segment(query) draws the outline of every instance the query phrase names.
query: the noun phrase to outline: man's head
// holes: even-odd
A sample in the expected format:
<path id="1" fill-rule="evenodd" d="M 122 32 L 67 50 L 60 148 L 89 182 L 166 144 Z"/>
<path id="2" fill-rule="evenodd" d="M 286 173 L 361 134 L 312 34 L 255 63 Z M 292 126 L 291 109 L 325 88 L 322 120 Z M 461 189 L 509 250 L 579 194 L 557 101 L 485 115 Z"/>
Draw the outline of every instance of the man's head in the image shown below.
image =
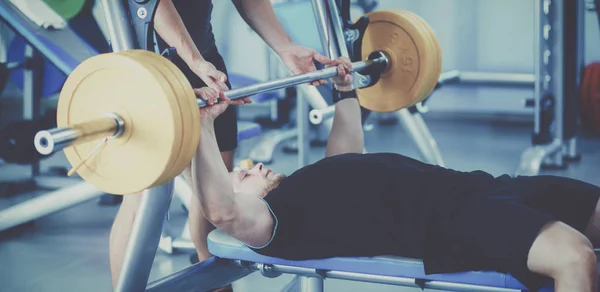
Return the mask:
<path id="1" fill-rule="evenodd" d="M 272 172 L 271 170 L 267 168 L 261 163 L 257 163 L 255 166 L 249 169 L 244 169 L 239 171 L 235 171 L 230 173 L 232 180 L 234 191 L 237 193 L 243 193 L 263 197 L 267 195 L 267 193 L 277 187 L 281 181 L 285 178 L 285 175 Z"/>

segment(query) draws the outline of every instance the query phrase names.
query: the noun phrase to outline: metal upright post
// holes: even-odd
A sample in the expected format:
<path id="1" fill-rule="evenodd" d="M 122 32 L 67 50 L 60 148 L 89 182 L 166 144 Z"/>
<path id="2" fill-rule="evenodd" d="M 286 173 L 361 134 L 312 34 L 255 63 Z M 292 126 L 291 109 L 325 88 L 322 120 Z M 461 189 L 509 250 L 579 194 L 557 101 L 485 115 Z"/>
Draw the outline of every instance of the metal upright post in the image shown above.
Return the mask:
<path id="1" fill-rule="evenodd" d="M 104 11 L 109 38 L 109 42 L 112 48 L 113 52 L 135 49 L 136 48 L 134 35 L 126 5 L 127 1 L 111 0 L 100 0 Z"/>
<path id="2" fill-rule="evenodd" d="M 529 176 L 538 175 L 541 167 L 544 163 L 556 166 L 561 166 L 563 162 L 563 151 L 564 145 L 562 137 L 563 133 L 563 101 L 564 93 L 563 86 L 564 82 L 563 65 L 563 29 L 562 25 L 563 15 L 560 8 L 564 4 L 563 0 L 534 0 L 535 35 L 534 44 L 535 55 L 534 66 L 536 80 L 534 86 L 534 120 L 533 145 L 522 153 L 519 166 L 514 175 L 518 176 L 523 175 Z M 551 142 L 544 145 L 545 139 L 542 134 L 546 125 L 542 124 L 542 103 L 547 95 L 552 95 L 554 118 L 551 127 L 555 128 L 551 132 Z"/>
<path id="3" fill-rule="evenodd" d="M 304 91 L 298 89 L 297 94 L 296 110 L 297 116 L 297 130 L 298 134 L 297 138 L 298 152 L 298 169 L 308 165 L 310 149 L 310 137 L 308 117 L 308 105 L 306 99 L 306 95 Z M 300 85 L 297 87 L 303 87 L 308 85 Z"/>
<path id="4" fill-rule="evenodd" d="M 330 58 L 337 58 L 339 55 L 339 50 L 337 44 L 337 39 L 333 30 L 328 11 L 326 7 L 326 0 L 311 0 L 317 28 L 321 42 L 324 54 Z M 318 109 L 323 109 L 329 106 L 324 100 L 317 106 L 309 99 L 308 101 L 313 108 Z M 331 131 L 333 123 L 333 119 L 326 119 L 323 123 L 327 130 L 327 132 Z M 320 95 L 319 91 L 315 88 L 311 88 L 307 90 L 312 91 L 312 94 L 304 94 L 302 95 L 308 98 L 314 95 Z"/>
<path id="5" fill-rule="evenodd" d="M 340 57 L 339 40 L 335 36 L 334 28 L 332 27 L 330 12 L 326 7 L 327 5 L 326 0 L 311 0 L 317 28 L 323 49 L 325 55 L 332 59 Z M 306 100 L 306 101 L 312 108 L 320 109 L 328 107 L 327 103 L 322 97 L 321 93 L 315 87 L 299 86 L 298 89 L 298 96 Z M 308 118 L 303 116 L 303 120 L 297 121 L 305 123 L 304 129 L 298 128 L 300 134 L 298 135 L 305 133 L 309 136 L 308 126 Z M 301 103 L 298 98 L 298 111 L 303 113 L 308 114 L 308 110 L 307 105 Z M 323 122 L 328 133 L 331 130 L 333 122 L 331 118 Z M 307 157 L 299 156 L 300 161 L 307 161 Z M 332 9 L 337 11 L 337 5 L 333 5 Z M 298 139 L 298 145 L 302 141 L 299 135 Z M 345 56 L 349 55 L 346 48 L 346 52 Z M 309 137 L 304 138 L 309 141 L 307 143 L 310 141 Z M 345 49 L 345 41 L 343 44 Z"/>
<path id="6" fill-rule="evenodd" d="M 339 9 L 339 7 L 337 7 L 336 0 L 328 0 L 328 4 L 329 14 L 331 18 L 331 26 L 333 30 L 333 37 L 335 37 L 335 42 L 333 42 L 337 50 L 337 54 L 336 58 L 340 56 L 349 57 L 349 53 L 346 42 L 346 38 Z"/>
<path id="7" fill-rule="evenodd" d="M 546 71 L 546 67 L 545 65 L 548 61 L 547 54 L 548 50 L 545 46 L 548 35 L 544 33 L 548 25 L 546 16 L 547 12 L 546 0 L 534 0 L 534 73 L 535 77 L 534 92 L 534 107 L 533 112 L 534 124 L 533 135 L 539 135 L 541 130 L 541 108 L 540 103 L 543 92 L 548 90 L 548 86 L 547 84 L 550 77 Z"/>
<path id="8" fill-rule="evenodd" d="M 553 135 L 555 143 L 559 143 L 564 147 L 564 114 L 565 92 L 564 88 L 565 84 L 564 67 L 565 52 L 564 47 L 564 11 L 565 0 L 545 0 L 549 9 L 547 16 L 550 24 L 550 38 L 547 42 L 548 46 L 548 51 L 546 51 L 550 60 L 550 70 L 549 74 L 550 78 L 550 89 L 555 98 L 554 111 L 554 131 Z M 549 164 L 558 167 L 563 166 L 563 155 L 562 146 L 561 149 L 549 157 Z"/>
<path id="9" fill-rule="evenodd" d="M 312 277 L 306 276 L 300 276 L 299 279 L 299 284 L 298 282 L 299 290 L 301 292 L 323 292 L 324 290 L 324 282 L 323 278 Z"/>
<path id="10" fill-rule="evenodd" d="M 25 66 L 24 75 L 23 108 L 23 120 L 30 120 L 34 121 L 39 119 L 40 115 L 40 108 L 42 95 L 43 81 L 43 58 L 39 52 L 30 45 L 26 45 L 25 50 L 25 57 L 28 61 L 28 66 Z M 32 179 L 40 175 L 40 171 L 39 160 L 36 159 L 31 165 L 31 173 Z"/>
<path id="11" fill-rule="evenodd" d="M 577 45 L 575 61 L 576 62 L 575 79 L 576 88 L 579 88 L 581 84 L 581 79 L 585 66 L 585 26 L 586 4 L 586 0 L 576 0 L 576 25 L 576 47 Z M 574 136 L 567 141 L 566 157 L 571 160 L 577 160 L 579 156 L 577 148 L 577 138 Z M 578 95 L 576 95 L 570 98 L 574 98 Z"/>
<path id="12" fill-rule="evenodd" d="M 135 218 L 119 277 L 115 291 L 144 291 L 147 285 L 150 273 L 158 246 L 163 227 L 165 217 L 169 208 L 173 191 L 173 179 L 170 182 L 143 192 L 139 208 Z"/>
<path id="13" fill-rule="evenodd" d="M 174 186 L 173 179 L 165 184 L 143 191 L 139 208 L 133 224 L 115 291 L 142 291 L 146 288 L 163 227 L 164 220 L 169 208 Z M 113 52 L 136 49 L 136 42 L 126 5 L 126 1 L 118 0 L 101 0 L 104 10 L 110 42 Z"/>
<path id="14" fill-rule="evenodd" d="M 312 0 L 312 5 L 315 16 L 316 24 L 318 29 L 321 42 L 325 55 L 332 59 L 338 58 L 340 53 L 338 48 L 337 39 L 334 32 L 328 11 L 326 7 L 327 3 L 324 1 L 328 0 Z"/>

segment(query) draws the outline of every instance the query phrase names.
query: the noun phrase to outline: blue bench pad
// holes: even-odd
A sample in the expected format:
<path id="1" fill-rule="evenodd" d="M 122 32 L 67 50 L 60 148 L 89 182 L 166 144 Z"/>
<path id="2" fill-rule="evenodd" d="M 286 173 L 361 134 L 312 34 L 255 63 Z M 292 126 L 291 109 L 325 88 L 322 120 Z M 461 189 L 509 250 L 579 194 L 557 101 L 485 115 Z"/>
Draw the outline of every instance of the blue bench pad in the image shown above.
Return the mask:
<path id="1" fill-rule="evenodd" d="M 332 271 L 348 272 L 386 276 L 410 278 L 476 285 L 488 286 L 500 288 L 525 289 L 523 285 L 509 274 L 478 271 L 448 274 L 425 275 L 422 260 L 412 259 L 392 256 L 347 258 L 335 258 L 319 260 L 291 261 L 264 256 L 254 252 L 241 242 L 231 237 L 219 230 L 215 230 L 208 235 L 208 247 L 211 254 L 221 258 L 267 264 L 274 264 Z"/>

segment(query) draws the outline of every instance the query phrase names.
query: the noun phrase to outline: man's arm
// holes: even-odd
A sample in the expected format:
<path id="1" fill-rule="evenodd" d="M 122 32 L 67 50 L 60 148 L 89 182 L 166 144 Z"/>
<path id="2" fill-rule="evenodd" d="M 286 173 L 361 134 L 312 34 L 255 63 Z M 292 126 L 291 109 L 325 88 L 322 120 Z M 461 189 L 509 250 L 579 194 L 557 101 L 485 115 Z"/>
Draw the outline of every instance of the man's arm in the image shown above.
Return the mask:
<path id="1" fill-rule="evenodd" d="M 191 169 L 193 188 L 197 193 L 204 216 L 216 227 L 251 246 L 261 246 L 267 243 L 270 238 L 274 222 L 270 212 L 264 202 L 256 196 L 234 193 L 231 178 L 222 160 L 216 140 L 213 123 L 215 118 L 226 109 L 226 104 L 219 104 L 201 109 L 202 123 L 201 137 Z M 202 97 L 208 89 L 204 88 L 196 92 Z"/>
<path id="2" fill-rule="evenodd" d="M 348 98 L 338 101 L 335 105 L 335 110 L 333 123 L 328 140 L 326 151 L 326 157 L 347 153 L 362 153 L 364 149 L 364 137 L 361 119 L 361 109 L 357 98 Z"/>
<path id="3" fill-rule="evenodd" d="M 225 83 L 227 78 L 225 74 L 214 67 L 214 65 L 206 61 L 193 41 L 172 1 L 173 0 L 160 0 L 157 8 L 154 20 L 154 28 L 160 37 L 170 46 L 176 49 L 178 55 L 199 78 L 208 86 L 216 90 L 225 90 L 229 89 Z"/>
<path id="4" fill-rule="evenodd" d="M 293 45 L 294 44 L 289 36 L 282 26 L 275 14 L 271 2 L 268 0 L 232 0 L 239 14 L 244 20 L 274 51 L 278 53 L 287 46 Z"/>
<path id="5" fill-rule="evenodd" d="M 242 18 L 276 53 L 291 73 L 295 75 L 315 71 L 314 60 L 318 58 L 326 58 L 313 49 L 295 44 L 284 29 L 278 19 L 269 0 L 232 0 Z M 326 84 L 324 80 L 318 80 L 310 83 L 315 86 Z"/>
<path id="6" fill-rule="evenodd" d="M 338 68 L 338 76 L 331 79 L 334 87 L 333 100 L 335 107 L 334 118 L 327 145 L 326 152 L 326 157 L 347 153 L 362 153 L 364 149 L 364 137 L 362 125 L 361 110 L 360 106 L 352 80 L 352 65 L 349 59 L 341 56 L 339 59 L 331 61 L 324 59 L 321 61 L 329 66 L 336 65 Z"/>
<path id="7" fill-rule="evenodd" d="M 154 21 L 154 27 L 159 36 L 170 46 L 175 48 L 178 54 L 186 64 L 190 64 L 197 61 L 204 61 L 204 59 L 194 43 L 181 18 L 172 1 L 173 0 L 160 0 L 157 8 Z"/>

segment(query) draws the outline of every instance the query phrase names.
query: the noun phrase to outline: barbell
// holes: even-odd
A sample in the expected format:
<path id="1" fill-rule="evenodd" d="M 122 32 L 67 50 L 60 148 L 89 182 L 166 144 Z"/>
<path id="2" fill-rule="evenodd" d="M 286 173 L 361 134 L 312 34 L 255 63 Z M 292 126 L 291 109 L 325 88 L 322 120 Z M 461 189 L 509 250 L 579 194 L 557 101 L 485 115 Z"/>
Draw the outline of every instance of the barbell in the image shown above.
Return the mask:
<path id="1" fill-rule="evenodd" d="M 34 144 L 38 152 L 47 155 L 63 150 L 68 161 L 73 168 L 70 173 L 77 173 L 80 177 L 106 193 L 122 195 L 136 193 L 165 183 L 177 176 L 187 167 L 194 156 L 200 139 L 200 114 L 196 107 L 205 107 L 206 103 L 195 96 L 193 88 L 182 72 L 167 59 L 153 52 L 142 50 L 130 50 L 97 55 L 85 60 L 68 76 L 60 93 L 57 108 L 57 128 L 41 131 L 35 135 Z M 357 89 L 360 105 L 370 110 L 380 112 L 390 112 L 411 106 L 421 101 L 433 90 L 441 72 L 441 51 L 434 32 L 425 21 L 413 13 L 400 11 L 379 11 L 368 13 L 370 23 L 363 38 L 362 49 L 362 61 L 351 63 L 355 71 L 369 70 L 379 72 L 378 82 L 370 87 Z M 226 91 L 224 95 L 234 100 L 260 93 L 333 77 L 337 75 L 337 67 L 324 69 Z"/>

